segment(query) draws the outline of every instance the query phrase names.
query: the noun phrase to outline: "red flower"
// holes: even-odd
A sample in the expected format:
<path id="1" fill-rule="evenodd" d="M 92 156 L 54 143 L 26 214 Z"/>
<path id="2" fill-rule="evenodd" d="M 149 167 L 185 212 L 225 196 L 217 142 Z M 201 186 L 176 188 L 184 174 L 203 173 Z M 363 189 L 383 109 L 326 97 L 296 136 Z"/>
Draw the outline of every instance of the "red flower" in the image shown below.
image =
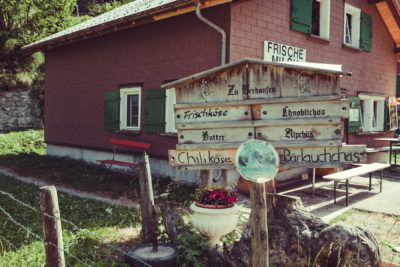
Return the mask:
<path id="1" fill-rule="evenodd" d="M 228 201 L 231 203 L 235 202 L 237 200 L 235 198 L 231 197 L 231 199 L 230 197 Z"/>
<path id="2" fill-rule="evenodd" d="M 225 194 L 221 194 L 220 197 L 220 199 L 225 199 Z"/>
<path id="3" fill-rule="evenodd" d="M 210 200 L 211 199 L 215 198 L 216 195 L 214 194 L 210 194 L 212 195 L 209 195 Z"/>

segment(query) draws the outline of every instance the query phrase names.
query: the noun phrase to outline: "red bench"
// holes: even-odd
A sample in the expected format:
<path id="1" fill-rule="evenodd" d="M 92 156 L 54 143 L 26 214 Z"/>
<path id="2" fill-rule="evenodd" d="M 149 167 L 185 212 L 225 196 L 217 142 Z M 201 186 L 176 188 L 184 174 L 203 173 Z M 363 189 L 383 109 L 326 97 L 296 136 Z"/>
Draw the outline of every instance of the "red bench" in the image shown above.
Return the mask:
<path id="1" fill-rule="evenodd" d="M 106 170 L 103 174 L 110 169 L 114 165 L 122 166 L 131 168 L 133 169 L 138 167 L 138 164 L 129 162 L 120 161 L 115 159 L 115 156 L 117 152 L 117 146 L 127 146 L 131 147 L 147 149 L 150 148 L 151 144 L 138 142 L 122 140 L 115 139 L 111 138 L 110 140 L 109 138 L 109 142 L 114 145 L 112 159 L 102 160 L 96 160 L 96 162 L 98 162 L 102 164 L 106 169 Z M 109 165 L 109 168 L 107 169 L 106 165 Z"/>

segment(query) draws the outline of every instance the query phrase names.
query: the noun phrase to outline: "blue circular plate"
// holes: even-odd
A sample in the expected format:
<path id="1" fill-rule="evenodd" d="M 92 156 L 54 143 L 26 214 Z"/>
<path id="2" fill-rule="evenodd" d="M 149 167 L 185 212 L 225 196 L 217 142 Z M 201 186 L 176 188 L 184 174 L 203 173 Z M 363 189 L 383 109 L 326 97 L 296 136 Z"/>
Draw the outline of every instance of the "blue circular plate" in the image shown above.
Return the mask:
<path id="1" fill-rule="evenodd" d="M 253 182 L 262 183 L 275 178 L 276 174 L 278 173 L 279 161 L 279 157 L 276 151 L 273 146 L 269 143 L 265 141 L 261 140 L 250 140 L 241 144 L 237 150 L 235 158 L 235 165 L 237 170 L 241 176 L 245 179 Z"/>

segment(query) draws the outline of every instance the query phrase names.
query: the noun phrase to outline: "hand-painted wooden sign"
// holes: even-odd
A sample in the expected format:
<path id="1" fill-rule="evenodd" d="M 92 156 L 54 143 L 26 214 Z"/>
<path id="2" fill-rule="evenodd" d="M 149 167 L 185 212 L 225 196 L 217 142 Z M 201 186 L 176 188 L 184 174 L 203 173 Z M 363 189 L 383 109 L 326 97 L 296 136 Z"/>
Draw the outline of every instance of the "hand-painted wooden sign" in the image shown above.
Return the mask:
<path id="1" fill-rule="evenodd" d="M 211 122 L 228 121 L 251 120 L 251 112 L 250 105 L 246 105 L 244 106 L 221 106 L 217 107 L 195 108 L 179 109 L 175 110 L 175 121 L 177 124 L 184 123 L 194 123 Z"/>
<path id="2" fill-rule="evenodd" d="M 176 89 L 176 104 L 191 103 L 203 103 L 233 101 L 238 101 L 248 99 L 262 99 L 288 97 L 302 97 L 340 95 L 339 75 L 350 75 L 347 73 L 338 71 L 320 70 L 314 68 L 300 67 L 282 63 L 268 64 L 264 61 L 248 59 L 246 59 L 229 64 L 197 74 L 163 86 L 169 88 L 173 84 Z M 179 88 L 174 85 L 179 84 Z"/>
<path id="3" fill-rule="evenodd" d="M 345 163 L 361 163 L 366 161 L 366 145 L 345 145 L 344 146 L 310 147 L 275 147 L 279 157 L 280 163 L 280 167 L 334 167 L 341 166 Z M 170 166 L 174 167 L 196 169 L 209 169 L 213 168 L 228 169 L 233 169 L 236 150 L 236 148 L 222 148 L 218 149 L 210 148 L 208 149 L 174 150 L 169 150 L 169 156 Z"/>
<path id="4" fill-rule="evenodd" d="M 345 163 L 359 163 L 365 161 L 365 146 L 341 146 L 344 133 L 342 118 L 349 118 L 349 102 L 340 98 L 340 75 L 351 75 L 344 72 L 297 65 L 267 62 L 258 60 L 246 59 L 216 68 L 161 86 L 165 88 L 175 88 L 176 94 L 175 117 L 175 125 L 178 130 L 178 149 L 169 151 L 170 166 L 188 169 L 222 169 L 233 168 L 236 148 L 243 142 L 253 139 L 259 139 L 267 141 L 275 147 L 279 154 L 281 167 L 331 167 L 340 166 Z"/>
<path id="5" fill-rule="evenodd" d="M 306 119 L 310 119 L 332 117 L 338 117 L 347 118 L 349 115 L 349 102 L 346 100 L 340 100 L 336 101 L 313 101 L 305 102 L 299 101 L 295 103 L 276 103 L 262 104 L 260 112 L 261 116 L 261 119 L 289 119 L 293 118 Z"/>
<path id="6" fill-rule="evenodd" d="M 296 125 L 293 121 L 293 124 L 281 125 L 267 124 L 267 126 L 253 127 L 234 127 L 226 128 L 222 127 L 218 128 L 208 128 L 204 126 L 200 129 L 196 129 L 178 130 L 178 144 L 205 144 L 228 143 L 241 143 L 247 140 L 256 138 L 273 142 L 295 141 L 302 142 L 306 141 L 309 142 L 327 140 L 337 140 L 341 142 L 343 132 L 342 129 L 343 123 L 325 124 Z M 218 125 L 214 125 L 213 127 L 218 127 Z"/>
<path id="7" fill-rule="evenodd" d="M 228 143 L 241 143 L 245 140 L 254 139 L 254 127 L 243 127 L 241 128 L 227 128 L 219 129 L 211 128 L 209 129 L 205 128 L 201 129 L 185 130 L 178 130 L 178 144 L 205 144 Z"/>
<path id="8" fill-rule="evenodd" d="M 236 169 L 241 176 L 245 179 L 254 182 L 260 183 L 264 183 L 269 180 L 274 179 L 278 172 L 279 162 L 279 157 L 276 151 L 272 145 L 265 141 L 259 140 L 250 140 L 241 144 L 237 150 L 235 158 L 235 165 Z"/>

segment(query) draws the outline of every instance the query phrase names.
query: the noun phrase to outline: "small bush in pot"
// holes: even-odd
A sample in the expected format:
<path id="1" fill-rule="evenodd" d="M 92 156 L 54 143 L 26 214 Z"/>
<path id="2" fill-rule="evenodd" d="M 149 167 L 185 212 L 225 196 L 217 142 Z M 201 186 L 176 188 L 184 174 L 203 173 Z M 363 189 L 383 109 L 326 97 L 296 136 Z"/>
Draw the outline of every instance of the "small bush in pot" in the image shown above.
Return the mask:
<path id="1" fill-rule="evenodd" d="M 216 208 L 220 208 L 229 207 L 233 206 L 233 203 L 236 202 L 238 197 L 236 193 L 232 191 L 232 189 L 228 187 L 212 186 L 207 186 L 207 187 L 196 189 L 195 196 L 196 205 L 202 207 L 213 206 Z"/>

